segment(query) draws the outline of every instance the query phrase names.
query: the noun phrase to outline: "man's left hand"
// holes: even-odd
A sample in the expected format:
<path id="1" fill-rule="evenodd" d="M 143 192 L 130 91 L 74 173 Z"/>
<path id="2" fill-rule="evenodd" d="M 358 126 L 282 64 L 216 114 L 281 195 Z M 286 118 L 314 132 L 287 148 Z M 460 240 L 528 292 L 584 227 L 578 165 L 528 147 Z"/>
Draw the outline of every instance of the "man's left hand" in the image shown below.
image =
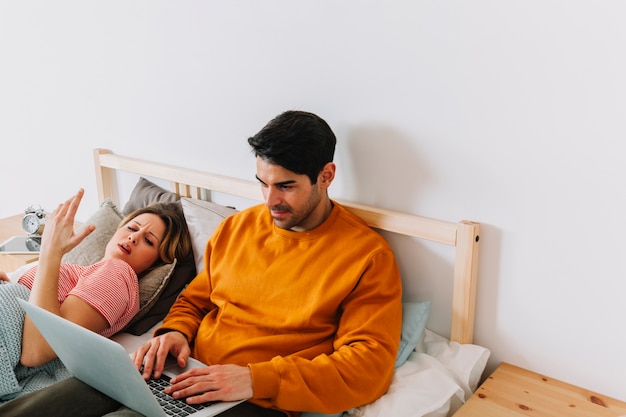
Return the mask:
<path id="1" fill-rule="evenodd" d="M 192 404 L 197 404 L 212 401 L 229 401 L 246 400 L 253 397 L 252 378 L 250 368 L 236 365 L 214 365 L 200 368 L 194 368 L 177 376 L 171 380 L 171 385 L 164 392 L 178 399 L 187 398 L 187 403 Z"/>

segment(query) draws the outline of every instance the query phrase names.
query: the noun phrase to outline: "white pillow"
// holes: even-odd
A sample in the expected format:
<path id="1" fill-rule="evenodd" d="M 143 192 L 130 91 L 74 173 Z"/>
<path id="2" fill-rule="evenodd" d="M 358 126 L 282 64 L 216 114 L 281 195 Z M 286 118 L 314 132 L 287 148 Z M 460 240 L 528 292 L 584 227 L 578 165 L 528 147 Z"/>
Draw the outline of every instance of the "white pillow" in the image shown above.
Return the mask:
<path id="1" fill-rule="evenodd" d="M 352 417 L 446 417 L 454 414 L 476 388 L 490 354 L 490 350 L 477 345 L 452 342 L 426 329 L 421 343 L 404 364 L 396 369 L 387 393 L 374 402 L 348 411 L 345 415 Z"/>
<path id="2" fill-rule="evenodd" d="M 441 371 L 433 358 L 427 355 L 414 352 L 404 364 L 395 370 L 388 392 L 373 403 L 351 410 L 347 415 L 355 417 L 392 417 L 446 416 L 452 399 L 462 396 L 462 390 L 449 375 Z"/>
<path id="3" fill-rule="evenodd" d="M 207 242 L 218 225 L 228 216 L 237 212 L 234 208 L 223 206 L 212 202 L 189 198 L 182 198 L 181 201 L 183 211 L 189 231 L 192 242 L 192 248 L 196 265 L 196 269 L 197 273 L 204 269 L 204 265 L 203 260 Z"/>
<path id="4" fill-rule="evenodd" d="M 417 346 L 416 351 L 427 354 L 435 358 L 438 362 L 442 364 L 464 391 L 466 401 L 473 393 L 477 387 L 490 355 L 490 351 L 486 348 L 475 344 L 461 344 L 457 342 L 453 342 L 427 329 L 423 332 L 425 336 L 422 343 Z"/>

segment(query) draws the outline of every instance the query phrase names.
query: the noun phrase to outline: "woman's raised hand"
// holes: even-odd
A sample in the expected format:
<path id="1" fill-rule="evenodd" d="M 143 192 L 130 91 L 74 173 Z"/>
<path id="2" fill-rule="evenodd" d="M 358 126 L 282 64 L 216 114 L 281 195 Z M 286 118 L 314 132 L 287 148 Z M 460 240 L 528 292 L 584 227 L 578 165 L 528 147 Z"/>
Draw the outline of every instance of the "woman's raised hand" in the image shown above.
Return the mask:
<path id="1" fill-rule="evenodd" d="M 81 187 L 76 194 L 58 206 L 50 215 L 46 217 L 46 225 L 42 237 L 41 253 L 40 257 L 50 254 L 56 253 L 57 256 L 62 256 L 76 246 L 88 235 L 95 230 L 95 225 L 88 225 L 82 229 L 77 233 L 74 232 L 74 225 L 76 212 L 84 194 L 84 190 Z"/>

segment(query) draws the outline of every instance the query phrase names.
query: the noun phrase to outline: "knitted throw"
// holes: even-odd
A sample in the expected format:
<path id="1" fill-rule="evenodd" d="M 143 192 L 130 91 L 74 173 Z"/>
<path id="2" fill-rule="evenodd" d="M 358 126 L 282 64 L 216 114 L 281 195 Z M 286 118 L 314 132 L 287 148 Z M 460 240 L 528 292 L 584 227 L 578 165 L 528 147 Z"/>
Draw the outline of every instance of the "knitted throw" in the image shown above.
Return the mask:
<path id="1" fill-rule="evenodd" d="M 28 301 L 29 291 L 25 286 L 15 283 L 1 283 L 0 289 L 0 404 L 21 395 L 41 389 L 70 376 L 68 371 L 59 359 L 38 367 L 31 368 L 22 366 L 19 362 L 21 353 L 22 332 L 25 314 L 16 299 L 21 298 Z"/>

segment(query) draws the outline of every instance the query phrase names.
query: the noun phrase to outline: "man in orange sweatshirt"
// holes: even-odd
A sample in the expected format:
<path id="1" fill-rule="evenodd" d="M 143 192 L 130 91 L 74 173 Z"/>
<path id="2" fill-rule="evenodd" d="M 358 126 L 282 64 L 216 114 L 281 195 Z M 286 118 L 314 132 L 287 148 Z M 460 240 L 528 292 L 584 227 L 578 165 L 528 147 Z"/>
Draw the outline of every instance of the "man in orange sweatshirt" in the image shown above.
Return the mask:
<path id="1" fill-rule="evenodd" d="M 166 357 L 173 354 L 183 366 L 190 355 L 208 365 L 173 378 L 167 393 L 191 403 L 221 400 L 248 400 L 220 416 L 299 416 L 302 411 L 336 413 L 371 402 L 385 393 L 391 380 L 400 339 L 401 321 L 401 281 L 393 253 L 386 241 L 359 218 L 328 197 L 328 188 L 334 179 L 336 168 L 333 161 L 336 139 L 327 123 L 314 114 L 300 111 L 288 111 L 279 115 L 248 141 L 256 157 L 256 176 L 263 191 L 264 203 L 242 211 L 224 220 L 207 243 L 203 269 L 182 293 L 151 340 L 135 352 L 133 357 L 138 369 L 143 364 L 144 377 L 159 376 L 163 370 Z M 83 411 L 82 416 L 105 414 L 90 406 L 92 414 Z"/>

